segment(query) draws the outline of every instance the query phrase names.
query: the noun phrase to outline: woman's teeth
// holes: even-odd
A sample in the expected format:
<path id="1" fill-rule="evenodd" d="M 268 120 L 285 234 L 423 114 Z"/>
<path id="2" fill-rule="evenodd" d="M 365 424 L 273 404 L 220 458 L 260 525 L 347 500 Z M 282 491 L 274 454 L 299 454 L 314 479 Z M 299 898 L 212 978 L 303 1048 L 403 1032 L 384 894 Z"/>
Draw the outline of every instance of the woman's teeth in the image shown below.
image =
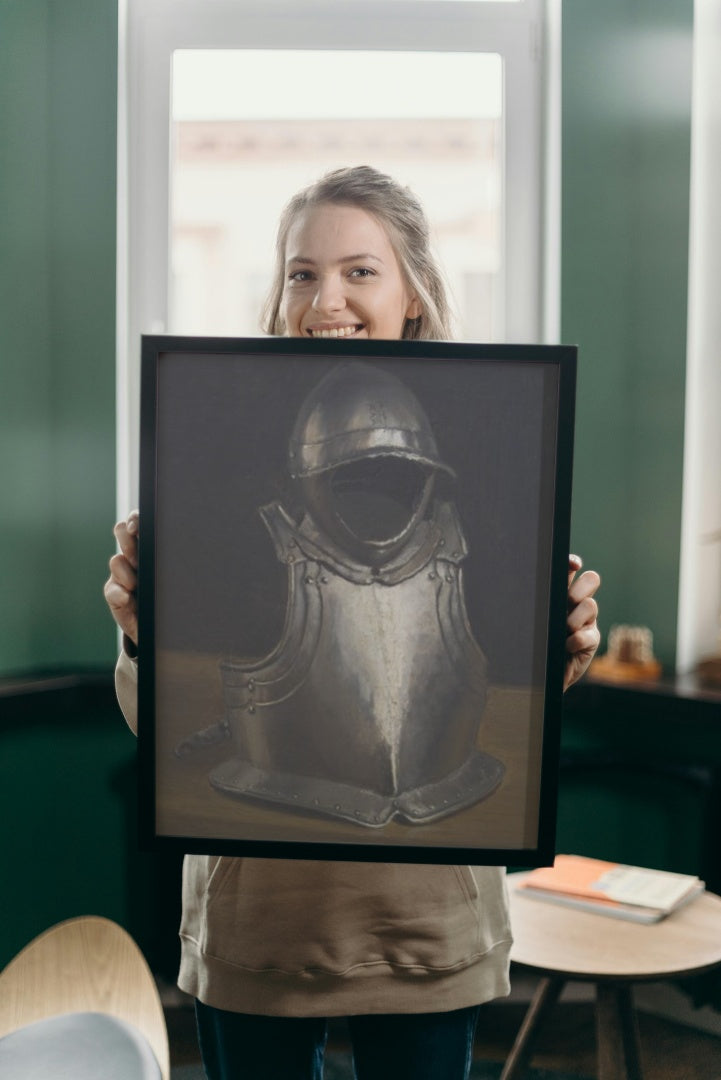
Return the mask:
<path id="1" fill-rule="evenodd" d="M 321 329 L 319 330 L 311 329 L 310 333 L 312 337 L 321 338 L 334 338 L 351 336 L 359 330 L 361 326 L 355 325 L 328 329 Z"/>

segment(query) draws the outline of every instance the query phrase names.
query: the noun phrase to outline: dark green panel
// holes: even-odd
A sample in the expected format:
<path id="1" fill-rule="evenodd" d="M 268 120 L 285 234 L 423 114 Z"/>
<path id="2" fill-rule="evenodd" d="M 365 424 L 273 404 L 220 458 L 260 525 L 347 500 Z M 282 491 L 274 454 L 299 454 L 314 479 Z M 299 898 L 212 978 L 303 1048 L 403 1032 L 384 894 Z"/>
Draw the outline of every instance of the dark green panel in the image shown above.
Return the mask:
<path id="1" fill-rule="evenodd" d="M 567 693 L 564 703 L 562 761 L 556 850 L 698 874 L 717 892 L 721 883 L 721 864 L 717 827 L 721 789 L 721 730 L 718 725 L 720 702 L 709 695 L 701 696 L 671 682 L 660 685 L 653 694 L 633 686 L 581 683 Z"/>
<path id="2" fill-rule="evenodd" d="M 703 862 L 703 837 L 706 802 L 704 795 L 682 781 L 644 776 L 629 770 L 618 769 L 605 772 L 583 772 L 562 778 L 559 799 L 557 838 L 557 850 L 562 853 L 580 853 L 591 857 L 683 873 L 699 873 Z"/>
<path id="3" fill-rule="evenodd" d="M 3 0 L 0 4 L 0 293 L 0 506 L 0 562 L 3 567 L 2 610 L 0 617 L 0 672 L 34 663 L 36 657 L 46 660 L 51 652 L 48 617 L 53 608 L 52 538 L 52 392 L 47 365 L 49 333 L 48 211 L 48 41 L 46 4 Z"/>
<path id="4" fill-rule="evenodd" d="M 139 852 L 137 841 L 137 744 L 120 715 L 110 677 L 94 677 L 63 689 L 49 690 L 37 683 L 32 693 L 1 694 L 0 819 L 13 825 L 3 831 L 3 856 L 6 869 L 0 928 L 0 969 L 36 935 L 61 920 L 84 914 L 103 915 L 123 925 L 137 941 L 153 968 L 172 980 L 177 972 L 177 933 L 180 904 L 180 859 Z"/>
<path id="5" fill-rule="evenodd" d="M 117 0 L 67 0 L 62 4 L 50 4 L 51 64 L 50 146 L 52 185 L 50 196 L 50 257 L 53 393 L 55 405 L 55 508 L 57 556 L 63 568 L 59 599 L 61 621 L 72 610 L 72 634 L 57 633 L 55 645 L 57 661 L 66 664 L 111 662 L 116 641 L 101 593 L 112 545 L 115 497 L 115 333 Z"/>
<path id="6" fill-rule="evenodd" d="M 12 888 L 5 894 L 0 966 L 37 933 L 60 920 L 86 913 L 101 914 L 128 925 L 128 870 L 131 859 L 127 823 L 133 811 L 134 790 L 124 779 L 123 764 L 135 755 L 135 743 L 110 699 L 106 707 L 94 708 L 91 717 L 72 706 L 65 709 L 37 694 L 37 702 L 28 702 L 16 724 L 6 722 L 12 702 L 3 701 L 1 810 L 3 822 L 14 821 L 13 827 L 4 831 L 3 850 L 6 867 L 12 867 Z"/>
<path id="7" fill-rule="evenodd" d="M 602 630 L 617 622 L 646 623 L 654 632 L 658 657 L 672 667 L 675 651 L 682 470 L 688 240 L 692 0 L 613 0 L 600 6 L 588 0 L 573 0 L 563 6 L 563 80 L 562 339 L 580 346 L 577 439 L 574 494 L 573 545 L 603 575 Z"/>
<path id="8" fill-rule="evenodd" d="M 1 495 L 0 556 L 6 571 L 0 627 L 0 674 L 65 665 L 83 668 L 112 662 L 116 637 L 100 594 L 112 545 L 111 527 L 114 518 L 115 204 L 117 37 L 117 0 L 0 0 L 0 143 L 2 147 L 0 233 L 0 336 L 3 342 L 0 411 Z"/>

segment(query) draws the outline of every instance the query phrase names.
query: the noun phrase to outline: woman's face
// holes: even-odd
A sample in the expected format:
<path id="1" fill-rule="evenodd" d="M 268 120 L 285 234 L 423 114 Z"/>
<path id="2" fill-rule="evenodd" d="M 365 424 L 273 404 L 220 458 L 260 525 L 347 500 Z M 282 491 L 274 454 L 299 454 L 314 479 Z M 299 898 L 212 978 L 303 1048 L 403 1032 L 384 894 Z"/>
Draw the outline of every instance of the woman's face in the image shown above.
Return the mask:
<path id="1" fill-rule="evenodd" d="M 420 304 L 405 282 L 394 249 L 384 228 L 376 218 L 359 207 L 327 203 L 310 208 L 297 218 L 288 233 L 286 248 L 285 281 L 281 310 L 288 336 L 302 337 L 399 339 L 406 321 L 421 314 Z"/>

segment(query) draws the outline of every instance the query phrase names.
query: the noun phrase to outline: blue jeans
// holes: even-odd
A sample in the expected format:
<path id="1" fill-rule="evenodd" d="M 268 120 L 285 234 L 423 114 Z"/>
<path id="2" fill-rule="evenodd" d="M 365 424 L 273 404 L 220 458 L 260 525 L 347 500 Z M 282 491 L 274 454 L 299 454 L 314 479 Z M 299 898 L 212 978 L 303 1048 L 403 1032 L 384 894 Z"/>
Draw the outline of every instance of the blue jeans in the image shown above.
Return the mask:
<path id="1" fill-rule="evenodd" d="M 322 1080 L 328 1021 L 324 1018 L 294 1018 L 259 1016 L 224 1011 L 196 1002 L 196 1013 L 201 1053 L 208 1080 Z M 474 1034 L 479 1010 L 478 1006 L 449 1012 L 435 1013 L 354 1016 L 348 1018 L 356 1080 L 467 1080 L 471 1065 Z"/>

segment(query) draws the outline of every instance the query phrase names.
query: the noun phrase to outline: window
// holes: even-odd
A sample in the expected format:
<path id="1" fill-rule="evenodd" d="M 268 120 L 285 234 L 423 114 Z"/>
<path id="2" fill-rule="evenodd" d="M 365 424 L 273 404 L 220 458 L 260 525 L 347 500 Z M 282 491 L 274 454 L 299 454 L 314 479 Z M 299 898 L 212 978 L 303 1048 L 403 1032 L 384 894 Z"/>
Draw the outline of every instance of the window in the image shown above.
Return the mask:
<path id="1" fill-rule="evenodd" d="M 263 298 L 272 274 L 275 227 L 288 197 L 329 169 L 369 162 L 411 187 L 421 199 L 431 221 L 436 251 L 447 275 L 457 314 L 457 338 L 493 341 L 503 337 L 502 280 L 502 122 L 503 76 L 501 58 L 496 54 L 290 50 L 182 50 L 173 57 L 172 97 L 173 131 L 171 154 L 169 329 L 174 333 L 257 335 Z M 257 86 L 267 86 L 262 102 L 257 101 Z"/>
<path id="2" fill-rule="evenodd" d="M 121 514 L 136 502 L 139 344 L 141 333 L 254 334 L 268 284 L 274 232 L 280 208 L 297 189 L 329 169 L 364 160 L 409 183 L 425 203 L 458 316 L 458 336 L 467 339 L 521 341 L 555 340 L 555 274 L 547 271 L 557 246 L 553 230 L 544 232 L 544 174 L 552 158 L 544 158 L 542 132 L 548 133 L 546 57 L 554 0 L 367 0 L 361 5 L 343 0 L 307 0 L 301 5 L 280 0 L 126 0 L 120 6 L 118 364 L 118 503 Z"/>

